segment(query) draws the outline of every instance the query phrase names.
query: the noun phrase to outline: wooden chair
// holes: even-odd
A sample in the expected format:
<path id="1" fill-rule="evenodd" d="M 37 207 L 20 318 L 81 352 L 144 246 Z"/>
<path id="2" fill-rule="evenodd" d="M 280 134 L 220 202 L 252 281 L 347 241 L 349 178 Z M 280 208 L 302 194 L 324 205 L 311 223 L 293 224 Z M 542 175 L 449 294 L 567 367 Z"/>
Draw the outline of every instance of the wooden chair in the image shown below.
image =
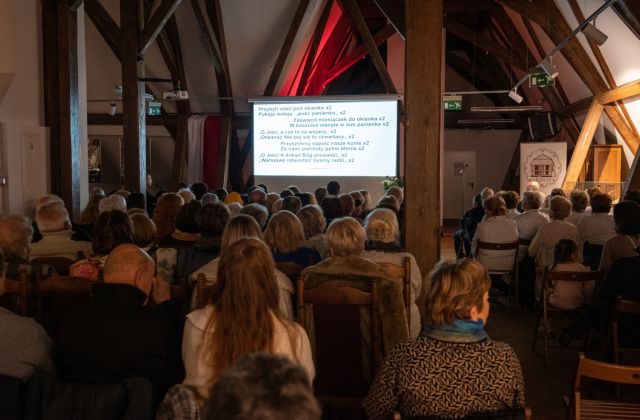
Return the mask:
<path id="1" fill-rule="evenodd" d="M 403 297 L 407 321 L 407 325 L 411 328 L 411 314 L 410 307 L 412 298 L 411 273 L 411 260 L 408 256 L 403 258 L 403 263 L 401 267 L 390 263 L 378 263 L 388 277 L 401 279 L 403 286 Z"/>
<path id="2" fill-rule="evenodd" d="M 525 408 L 513 409 L 505 409 L 494 412 L 484 412 L 470 415 L 462 418 L 464 420 L 532 420 L 532 411 L 530 407 L 523 407 Z M 443 420 L 445 417 L 433 416 L 428 416 L 414 417 L 402 416 L 399 412 L 395 412 L 392 418 L 395 420 Z"/>
<path id="3" fill-rule="evenodd" d="M 69 276 L 69 267 L 77 261 L 62 257 L 41 257 L 39 258 L 35 258 L 29 261 L 38 264 L 47 265 L 53 267 L 58 275 L 63 276 Z"/>
<path id="4" fill-rule="evenodd" d="M 491 269 L 491 267 L 486 267 L 489 274 L 503 277 L 508 276 L 510 280 L 509 284 L 510 286 L 509 296 L 518 304 L 519 287 L 518 276 L 518 251 L 520 243 L 521 242 L 517 241 L 506 243 L 497 243 L 478 241 L 477 246 L 476 258 L 477 260 L 481 250 L 496 251 L 502 251 L 509 254 L 513 253 L 513 265 L 511 269 L 505 270 L 501 270 Z"/>
<path id="5" fill-rule="evenodd" d="M 570 310 L 556 307 L 549 303 L 549 298 L 553 290 L 555 282 L 559 281 L 576 282 L 592 282 L 599 283 L 603 275 L 603 271 L 589 271 L 583 272 L 559 271 L 545 270 L 544 279 L 541 295 L 542 308 L 534 332 L 532 347 L 532 351 L 535 351 L 540 326 L 542 326 L 542 333 L 544 344 L 544 363 L 547 367 L 548 357 L 548 338 L 550 331 L 549 322 L 550 314 L 574 314 L 584 312 L 584 307 Z"/>
<path id="6" fill-rule="evenodd" d="M 314 383 L 314 390 L 320 402 L 330 407 L 351 411 L 362 412 L 362 402 L 368 391 L 373 377 L 379 366 L 379 346 L 380 348 L 378 313 L 378 279 L 372 278 L 370 293 L 349 287 L 320 287 L 308 290 L 304 290 L 304 279 L 300 278 L 297 283 L 297 298 L 298 322 L 306 328 L 308 334 L 312 334 L 315 345 L 314 357 L 316 372 Z M 371 338 L 370 349 L 370 379 L 365 373 L 366 363 L 363 359 L 360 309 L 363 305 L 368 307 L 370 315 L 370 334 Z M 313 325 L 308 325 L 306 317 L 309 303 L 312 307 Z"/>
<path id="7" fill-rule="evenodd" d="M 630 353 L 640 355 L 640 347 L 635 347 L 621 346 L 620 341 L 619 320 L 621 315 L 623 316 L 633 316 L 636 320 L 640 319 L 640 303 L 626 300 L 622 300 L 619 295 L 614 303 L 610 320 L 610 330 L 613 355 L 613 359 L 616 364 L 620 363 L 620 356 L 624 353 Z M 634 328 L 638 328 L 638 325 L 634 325 Z"/>
<path id="8" fill-rule="evenodd" d="M 213 286 L 214 285 L 206 285 L 206 278 L 204 274 L 201 273 L 197 275 L 195 289 L 194 287 L 195 301 L 195 305 L 194 309 L 201 309 L 205 307 L 209 300 Z"/>
<path id="9" fill-rule="evenodd" d="M 583 377 L 620 384 L 628 384 L 640 386 L 640 367 L 636 366 L 629 366 L 614 364 L 592 360 L 585 357 L 581 351 L 574 386 L 574 403 L 572 407 L 575 420 L 608 419 L 640 419 L 640 404 L 615 401 L 607 401 L 586 399 L 582 398 L 580 390 L 581 381 Z"/>
<path id="10" fill-rule="evenodd" d="M 294 262 L 276 262 L 275 265 L 277 270 L 282 272 L 289 277 L 293 285 L 295 285 L 301 272 L 304 268 L 306 267 L 302 265 Z"/>
<path id="11" fill-rule="evenodd" d="M 30 284 L 29 279 L 29 275 L 26 270 L 22 270 L 19 275 L 18 279 L 5 278 L 5 294 L 3 297 L 3 305 L 14 312 L 25 317 L 29 314 L 29 288 Z"/>

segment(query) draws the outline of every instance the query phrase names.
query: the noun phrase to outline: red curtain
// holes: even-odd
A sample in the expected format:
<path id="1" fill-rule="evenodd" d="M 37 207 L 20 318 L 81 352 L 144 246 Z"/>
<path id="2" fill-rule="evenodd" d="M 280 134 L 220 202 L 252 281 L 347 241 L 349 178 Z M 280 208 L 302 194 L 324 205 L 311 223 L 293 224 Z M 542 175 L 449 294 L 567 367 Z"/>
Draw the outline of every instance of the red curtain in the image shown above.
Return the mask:
<path id="1" fill-rule="evenodd" d="M 202 169 L 203 173 L 202 178 L 205 183 L 211 188 L 218 187 L 222 180 L 217 180 L 217 171 L 219 160 L 219 155 L 221 128 L 221 117 L 217 116 L 209 116 L 205 119 L 203 134 L 203 165 Z"/>

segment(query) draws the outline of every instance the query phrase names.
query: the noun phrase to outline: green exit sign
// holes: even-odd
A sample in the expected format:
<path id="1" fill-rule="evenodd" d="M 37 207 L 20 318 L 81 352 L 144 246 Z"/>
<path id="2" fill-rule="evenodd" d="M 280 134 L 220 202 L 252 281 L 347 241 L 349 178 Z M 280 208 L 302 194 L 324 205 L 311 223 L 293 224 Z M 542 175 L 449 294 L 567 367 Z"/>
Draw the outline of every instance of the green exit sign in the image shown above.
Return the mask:
<path id="1" fill-rule="evenodd" d="M 461 111 L 462 109 L 462 96 L 460 95 L 452 95 L 448 96 L 443 96 L 443 109 L 446 111 Z"/>
<path id="2" fill-rule="evenodd" d="M 157 116 L 161 115 L 161 103 L 159 102 L 149 102 L 148 115 L 153 116 Z"/>
<path id="3" fill-rule="evenodd" d="M 541 72 L 543 73 L 538 73 L 530 74 L 529 81 L 529 87 L 540 87 L 553 86 L 555 83 L 555 79 L 550 78 L 547 73 Z"/>

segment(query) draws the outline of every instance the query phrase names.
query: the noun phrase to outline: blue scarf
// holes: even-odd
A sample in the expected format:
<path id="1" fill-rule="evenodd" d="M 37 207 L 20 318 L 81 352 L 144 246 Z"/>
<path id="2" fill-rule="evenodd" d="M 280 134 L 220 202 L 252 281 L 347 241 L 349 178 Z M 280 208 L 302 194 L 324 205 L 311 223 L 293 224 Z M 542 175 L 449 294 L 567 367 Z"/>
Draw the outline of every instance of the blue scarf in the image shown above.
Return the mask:
<path id="1" fill-rule="evenodd" d="M 479 320 L 478 321 L 466 320 L 455 320 L 453 324 L 446 324 L 439 328 L 433 328 L 427 325 L 425 325 L 421 333 L 422 336 L 429 337 L 441 341 L 457 343 L 473 343 L 488 339 L 488 336 L 484 329 L 483 321 Z"/>

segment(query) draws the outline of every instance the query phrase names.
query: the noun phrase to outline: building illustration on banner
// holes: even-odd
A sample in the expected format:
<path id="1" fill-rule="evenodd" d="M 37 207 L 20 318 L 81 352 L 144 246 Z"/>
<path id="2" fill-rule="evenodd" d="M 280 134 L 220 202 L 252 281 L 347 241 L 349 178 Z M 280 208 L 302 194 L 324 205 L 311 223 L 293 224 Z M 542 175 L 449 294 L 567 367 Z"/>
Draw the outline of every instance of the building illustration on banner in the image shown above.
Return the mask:
<path id="1" fill-rule="evenodd" d="M 566 170 L 566 144 L 560 143 L 530 143 L 521 145 L 521 190 L 524 190 L 524 186 L 530 181 L 534 181 L 538 182 L 543 192 L 549 193 L 551 189 L 561 186 Z"/>

